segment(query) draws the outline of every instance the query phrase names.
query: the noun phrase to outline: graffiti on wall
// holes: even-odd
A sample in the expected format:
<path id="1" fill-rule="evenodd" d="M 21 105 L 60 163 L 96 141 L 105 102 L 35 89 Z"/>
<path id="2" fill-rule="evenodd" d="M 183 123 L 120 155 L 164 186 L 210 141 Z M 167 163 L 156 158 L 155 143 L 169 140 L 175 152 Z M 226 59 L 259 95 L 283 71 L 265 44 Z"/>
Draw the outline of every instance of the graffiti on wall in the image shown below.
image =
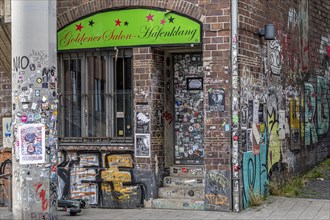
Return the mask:
<path id="1" fill-rule="evenodd" d="M 282 49 L 279 40 L 271 40 L 273 41 L 269 41 L 269 45 L 268 56 L 269 66 L 271 70 L 271 73 L 277 76 L 280 76 L 282 67 Z"/>
<path id="2" fill-rule="evenodd" d="M 213 171 L 209 171 L 206 175 L 205 184 L 205 207 L 209 210 L 214 210 L 229 211 L 230 207 L 231 200 L 230 197 L 230 181 L 228 180 L 230 177 L 230 173 L 225 171 L 211 170 Z"/>
<path id="3" fill-rule="evenodd" d="M 318 142 L 318 138 L 317 133 L 315 122 L 316 104 L 316 92 L 313 85 L 309 83 L 304 83 L 305 89 L 305 144 L 308 145 L 314 144 Z"/>
<path id="4" fill-rule="evenodd" d="M 259 154 L 255 154 L 252 152 L 245 152 L 243 155 L 242 165 L 243 167 L 242 175 L 243 174 L 243 205 L 245 209 L 249 204 L 251 191 L 260 195 L 264 195 L 268 192 L 266 191 L 267 187 L 268 180 L 267 163 L 267 146 L 268 142 L 267 137 L 267 129 L 264 123 L 260 123 L 254 126 L 259 128 L 258 130 L 260 138 L 260 149 Z"/>
<path id="5" fill-rule="evenodd" d="M 329 106 L 327 96 L 328 92 L 328 88 L 327 81 L 324 77 L 318 76 L 317 79 L 317 93 L 316 97 L 317 101 L 317 129 L 318 135 L 326 135 L 329 129 Z"/>
<path id="6" fill-rule="evenodd" d="M 290 150 L 299 150 L 301 142 L 300 141 L 301 136 L 300 135 L 300 126 L 301 122 L 300 111 L 300 103 L 294 98 L 290 98 L 289 114 L 290 116 Z"/>
<path id="7" fill-rule="evenodd" d="M 79 155 L 79 161 L 72 163 L 70 167 L 70 194 L 72 199 L 81 199 L 89 201 L 90 204 L 93 205 L 97 204 L 98 190 L 99 190 L 98 185 L 95 181 L 96 181 L 98 171 L 97 169 L 100 163 L 98 154 L 84 153 Z"/>
<path id="8" fill-rule="evenodd" d="M 273 164 L 274 164 L 280 160 L 280 153 L 281 143 L 279 135 L 279 123 L 278 112 L 277 107 L 271 110 L 268 109 L 267 115 L 268 115 L 267 125 L 268 129 L 269 142 L 268 149 L 268 170 L 270 170 Z"/>
<path id="9" fill-rule="evenodd" d="M 102 185 L 102 197 L 101 206 L 104 207 L 117 208 L 115 207 L 126 208 L 130 207 L 132 208 L 137 207 L 141 203 L 142 195 L 141 186 L 137 184 L 133 184 L 132 170 L 130 171 L 133 167 L 133 163 L 131 155 L 127 154 L 123 154 L 119 155 L 107 155 L 106 160 L 107 168 L 101 171 Z M 125 170 L 120 170 L 124 168 Z"/>
<path id="10" fill-rule="evenodd" d="M 145 188 L 143 184 L 134 182 L 133 170 L 134 168 L 131 154 L 115 154 L 111 155 L 103 153 L 102 156 L 100 153 L 92 152 L 78 152 L 78 157 L 79 159 L 71 161 L 66 158 L 59 166 L 59 198 L 68 199 L 82 199 L 92 206 L 96 207 L 115 208 L 133 208 L 140 207 L 143 201 L 144 192 Z"/>
<path id="11" fill-rule="evenodd" d="M 297 154 L 306 149 L 310 151 L 317 150 L 321 155 L 312 151 L 310 155 L 321 157 L 326 155 L 319 147 L 324 145 L 329 134 L 329 83 L 330 75 L 327 52 L 329 42 L 327 37 L 322 36 L 320 40 L 320 48 L 310 51 L 308 4 L 308 0 L 302 0 L 296 8 L 291 7 L 288 11 L 287 29 L 278 24 L 276 29 L 277 33 L 276 40 L 267 42 L 267 46 L 261 49 L 260 54 L 263 58 L 263 64 L 265 78 L 255 76 L 247 65 L 242 67 L 241 76 L 241 99 L 242 107 L 241 114 L 242 142 L 243 158 L 242 163 L 243 189 L 243 204 L 246 208 L 249 203 L 249 190 L 262 194 L 267 190 L 267 181 L 279 171 L 280 175 L 289 170 L 296 172 Z M 266 105 L 264 121 L 265 133 L 261 132 L 256 123 L 255 98 Z M 263 134 L 265 142 L 260 144 L 260 152 L 254 150 L 254 146 L 258 141 L 258 134 Z M 310 53 L 315 53 L 315 58 L 320 54 L 320 59 L 312 67 L 310 57 Z M 316 74 L 312 73 L 315 67 Z M 259 117 L 259 124 L 262 117 Z"/>

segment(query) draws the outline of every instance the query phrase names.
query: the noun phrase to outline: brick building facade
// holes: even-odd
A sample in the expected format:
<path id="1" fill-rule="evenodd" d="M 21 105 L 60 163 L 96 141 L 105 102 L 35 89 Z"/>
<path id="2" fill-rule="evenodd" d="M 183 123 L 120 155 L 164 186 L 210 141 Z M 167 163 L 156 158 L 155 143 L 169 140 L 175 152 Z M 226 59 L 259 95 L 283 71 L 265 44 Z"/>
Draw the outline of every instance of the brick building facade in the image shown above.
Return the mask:
<path id="1" fill-rule="evenodd" d="M 305 171 L 330 156 L 329 129 L 329 103 L 330 55 L 329 12 L 330 3 L 324 0 L 279 1 L 271 0 L 239 0 L 237 12 L 231 10 L 235 1 L 223 0 L 207 1 L 197 0 L 173 0 L 163 1 L 141 0 L 132 1 L 122 0 L 111 1 L 99 0 L 57 0 L 59 32 L 72 25 L 77 31 L 97 24 L 96 15 L 128 10 L 143 9 L 148 17 L 157 12 L 165 14 L 162 25 L 171 24 L 167 13 L 178 20 L 183 17 L 201 26 L 201 42 L 175 44 L 168 42 L 161 45 L 122 45 L 114 47 L 87 48 L 83 46 L 69 50 L 59 50 L 58 68 L 59 98 L 58 120 L 59 148 L 59 196 L 86 199 L 94 206 L 113 208 L 134 208 L 142 205 L 157 208 L 194 209 L 228 211 L 240 211 L 249 205 L 249 190 L 266 195 L 269 180 L 281 181 Z M 258 32 L 269 22 L 275 26 L 275 40 L 265 40 Z M 1 77 L 1 89 L 6 90 L 10 74 Z M 2 95 L 0 99 L 1 108 L 7 108 L 11 103 Z M 0 119 L 10 114 L 9 109 L 0 111 Z M 105 84 L 116 79 L 122 83 Z M 233 29 L 233 22 L 237 22 L 237 33 Z M 115 27 L 120 26 L 120 18 L 116 19 Z M 80 41 L 78 36 L 73 41 Z M 102 21 L 108 23 L 115 21 Z"/>

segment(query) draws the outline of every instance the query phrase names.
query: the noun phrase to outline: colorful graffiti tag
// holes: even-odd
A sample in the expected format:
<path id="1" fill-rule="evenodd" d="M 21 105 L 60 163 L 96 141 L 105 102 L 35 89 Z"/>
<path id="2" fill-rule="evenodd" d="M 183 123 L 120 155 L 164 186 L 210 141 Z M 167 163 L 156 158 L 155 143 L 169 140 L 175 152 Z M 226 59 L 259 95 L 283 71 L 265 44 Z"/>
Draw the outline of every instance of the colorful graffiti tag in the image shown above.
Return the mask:
<path id="1" fill-rule="evenodd" d="M 250 191 L 257 193 L 260 195 L 265 195 L 267 192 L 268 175 L 267 168 L 267 142 L 268 144 L 267 135 L 267 128 L 261 123 L 255 126 L 258 127 L 257 133 L 258 131 L 260 139 L 260 153 L 255 155 L 252 151 L 244 153 L 242 162 L 243 168 L 243 186 L 244 184 L 243 193 L 243 206 L 244 208 L 248 207 L 250 199 Z"/>
<path id="2" fill-rule="evenodd" d="M 325 77 L 318 76 L 317 79 L 317 129 L 318 135 L 326 135 L 329 129 L 329 106 L 327 97 L 328 89 L 328 88 Z"/>
<path id="3" fill-rule="evenodd" d="M 93 152 L 79 153 L 77 153 L 79 159 L 71 161 L 64 160 L 59 166 L 59 198 L 68 199 L 82 199 L 88 202 L 91 206 L 109 208 L 135 208 L 141 206 L 143 199 L 143 187 L 141 183 L 135 183 L 133 180 L 133 162 L 131 154 L 116 154 L 110 155 Z"/>

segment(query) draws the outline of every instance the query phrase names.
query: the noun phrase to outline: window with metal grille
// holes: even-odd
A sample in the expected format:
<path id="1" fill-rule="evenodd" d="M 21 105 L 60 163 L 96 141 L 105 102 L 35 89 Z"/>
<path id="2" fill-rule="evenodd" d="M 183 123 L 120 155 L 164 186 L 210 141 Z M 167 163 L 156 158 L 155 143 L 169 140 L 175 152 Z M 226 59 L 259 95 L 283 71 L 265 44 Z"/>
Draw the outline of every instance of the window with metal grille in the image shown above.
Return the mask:
<path id="1" fill-rule="evenodd" d="M 132 142 L 132 85 L 131 71 L 132 67 L 131 51 L 123 50 L 121 51 L 107 51 L 91 52 L 63 53 L 59 54 L 59 87 L 60 100 L 59 111 L 59 136 L 62 143 L 76 143 L 87 142 L 105 144 L 112 142 Z"/>

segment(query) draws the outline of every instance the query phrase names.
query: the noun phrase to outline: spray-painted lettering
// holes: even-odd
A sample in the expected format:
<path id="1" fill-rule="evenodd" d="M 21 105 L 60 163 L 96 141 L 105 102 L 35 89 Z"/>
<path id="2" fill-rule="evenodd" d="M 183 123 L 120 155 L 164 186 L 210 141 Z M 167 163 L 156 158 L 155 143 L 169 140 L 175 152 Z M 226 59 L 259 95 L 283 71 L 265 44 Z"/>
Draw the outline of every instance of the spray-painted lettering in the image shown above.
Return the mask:
<path id="1" fill-rule="evenodd" d="M 318 135 L 323 135 L 327 133 L 329 128 L 329 106 L 327 98 L 327 94 L 328 88 L 326 83 L 326 79 L 323 77 L 318 76 L 317 79 L 317 129 Z"/>
<path id="2" fill-rule="evenodd" d="M 316 105 L 315 90 L 312 84 L 308 83 L 305 83 L 305 144 L 308 145 L 314 144 L 318 142 L 318 138 L 315 125 L 314 118 L 316 110 Z"/>
<path id="3" fill-rule="evenodd" d="M 14 57 L 13 60 L 13 71 L 17 71 L 21 69 L 23 70 L 27 68 L 28 67 L 30 62 L 28 57 L 26 56 L 17 56 L 19 57 Z"/>

